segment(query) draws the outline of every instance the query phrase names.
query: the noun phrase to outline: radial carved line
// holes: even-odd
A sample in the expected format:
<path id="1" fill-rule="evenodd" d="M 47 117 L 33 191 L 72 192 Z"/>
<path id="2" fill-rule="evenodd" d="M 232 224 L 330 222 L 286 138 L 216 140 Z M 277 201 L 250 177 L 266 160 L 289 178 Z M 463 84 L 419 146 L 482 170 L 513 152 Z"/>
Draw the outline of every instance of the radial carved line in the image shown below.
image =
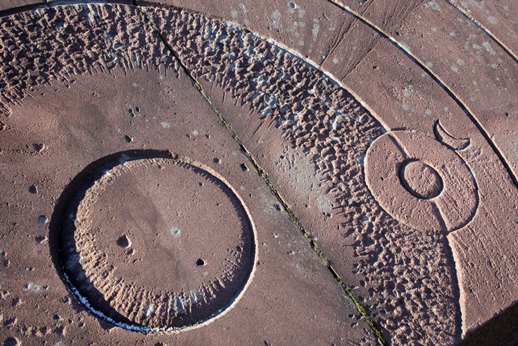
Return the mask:
<path id="1" fill-rule="evenodd" d="M 366 310 L 345 283 L 345 282 L 335 270 L 330 263 L 327 257 L 314 241 L 309 233 L 304 227 L 301 221 L 294 213 L 284 198 L 269 178 L 267 173 L 261 166 L 249 150 L 245 146 L 235 131 L 204 90 L 199 82 L 190 70 L 182 61 L 171 45 L 166 40 L 156 24 L 143 12 L 147 19 L 154 27 L 162 41 L 168 48 L 179 64 L 191 79 L 194 85 L 207 102 L 215 114 L 230 133 L 234 140 L 239 144 L 243 151 L 257 170 L 261 177 L 288 214 L 291 220 L 300 231 L 308 242 L 310 246 L 340 285 L 346 296 L 350 298 L 357 309 L 366 320 L 381 344 L 386 345 L 388 344 L 373 318 L 368 315 Z M 293 51 L 272 40 L 263 38 L 268 41 L 277 45 L 293 54 Z M 316 68 L 316 64 L 308 61 L 308 59 L 301 58 L 299 54 L 294 54 L 295 55 Z M 341 85 L 335 78 L 329 78 L 331 79 Z M 253 34 L 259 37 L 259 35 Z"/>

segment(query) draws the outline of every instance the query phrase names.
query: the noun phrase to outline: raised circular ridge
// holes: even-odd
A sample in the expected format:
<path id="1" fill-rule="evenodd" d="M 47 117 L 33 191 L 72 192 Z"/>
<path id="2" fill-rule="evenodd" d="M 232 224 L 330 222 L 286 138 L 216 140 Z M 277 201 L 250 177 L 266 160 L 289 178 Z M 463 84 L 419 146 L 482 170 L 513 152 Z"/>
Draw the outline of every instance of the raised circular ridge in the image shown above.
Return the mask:
<path id="1" fill-rule="evenodd" d="M 214 170 L 189 158 L 179 157 L 163 151 L 141 150 L 115 154 L 101 159 L 90 165 L 77 176 L 62 196 L 59 240 L 56 244 L 62 269 L 63 278 L 74 295 L 95 315 L 123 328 L 142 332 L 182 330 L 205 324 L 224 313 L 238 301 L 248 286 L 253 276 L 257 252 L 254 226 L 246 207 L 233 188 Z M 146 205 L 141 200 L 157 197 L 166 197 L 151 204 L 154 211 L 162 215 L 146 219 Z M 132 230 L 131 222 L 140 223 Z M 193 196 L 191 201 L 185 200 L 184 196 Z M 212 197 L 206 199 L 203 190 Z M 179 221 L 169 227 L 171 220 Z M 167 180 L 172 180 L 171 186 L 167 186 Z M 134 185 L 127 185 L 128 181 L 134 181 Z"/>
<path id="2" fill-rule="evenodd" d="M 411 301 L 421 307 L 414 313 L 428 312 L 437 323 L 432 331 L 431 327 L 418 322 L 413 313 L 403 321 L 390 312 L 402 303 L 393 296 L 404 293 L 404 290 L 387 290 L 386 286 L 402 276 L 413 282 L 424 275 L 436 278 L 438 270 L 442 270 L 447 266 L 435 266 L 431 269 L 422 263 L 419 267 L 422 272 L 416 273 L 404 263 L 407 256 L 413 256 L 406 251 L 401 251 L 399 239 L 392 239 L 387 243 L 384 235 L 389 227 L 399 233 L 404 234 L 405 228 L 393 227 L 382 214 L 365 221 L 365 217 L 357 218 L 359 200 L 378 214 L 378 204 L 371 200 L 367 190 L 350 190 L 360 170 L 355 162 L 362 162 L 364 143 L 373 140 L 384 132 L 381 125 L 372 123 L 372 118 L 376 115 L 364 111 L 359 104 L 351 101 L 351 96 L 344 92 L 335 92 L 337 84 L 345 88 L 330 75 L 310 70 L 316 66 L 311 67 L 301 61 L 294 62 L 293 51 L 289 50 L 285 52 L 272 41 L 266 42 L 264 38 L 243 30 L 233 24 L 225 26 L 224 22 L 199 15 L 167 8 L 162 13 L 156 12 L 152 14 L 154 20 L 161 21 L 161 31 L 166 34 L 171 30 L 173 48 L 184 61 L 190 63 L 188 67 L 199 77 L 203 77 L 225 88 L 241 100 L 242 104 L 248 104 L 250 109 L 276 120 L 287 132 L 283 133 L 296 147 L 321 158 L 315 162 L 320 172 L 325 172 L 326 180 L 335 184 L 334 188 L 342 193 L 337 200 L 351 227 L 351 232 L 356 239 L 354 247 L 356 274 L 366 276 L 366 283 L 369 288 L 369 295 L 372 300 L 372 313 L 383 322 L 383 328 L 395 333 L 402 322 L 416 332 L 412 335 L 425 335 L 440 330 L 442 335 L 452 336 L 449 320 L 454 314 L 441 309 L 430 309 L 429 301 L 441 308 L 450 306 L 450 291 L 439 285 L 436 279 L 419 287 L 415 287 L 418 293 Z M 87 73 L 97 73 L 121 67 L 130 69 L 146 67 L 169 71 L 169 67 L 174 61 L 166 61 L 171 55 L 159 49 L 147 49 L 143 52 L 138 45 L 135 50 L 123 41 L 123 49 L 118 51 L 115 59 L 108 61 L 103 56 L 114 56 L 103 53 L 115 53 L 111 47 L 102 44 L 103 40 L 95 43 L 101 45 L 99 58 L 83 62 L 80 52 L 68 52 L 67 40 L 62 40 L 64 46 L 55 48 L 51 52 L 65 53 L 68 60 L 72 61 L 73 70 L 59 68 L 55 69 L 66 76 L 75 76 Z M 274 83 L 263 83 L 260 89 L 252 77 L 234 72 L 226 61 L 235 61 L 235 56 L 226 54 L 229 46 L 222 41 L 231 42 L 231 39 L 249 43 L 254 50 L 248 61 L 259 53 L 266 53 L 268 58 L 259 60 L 253 67 L 259 71 L 273 66 L 275 71 L 282 71 L 295 78 L 295 83 L 283 85 L 281 79 L 273 78 Z M 65 83 L 54 70 L 41 69 L 38 65 L 38 74 L 21 72 L 8 75 L 9 85 L 15 85 L 10 91 L 26 92 L 13 99 L 18 102 L 28 95 L 30 90 L 26 91 L 30 86 L 52 82 Z M 216 48 L 216 54 L 207 55 L 204 49 L 191 49 L 197 46 L 199 35 L 207 28 L 216 33 L 215 44 L 208 47 Z M 419 237 L 421 249 L 428 245 L 427 255 L 438 258 L 443 258 L 439 246 L 431 247 L 436 244 L 436 239 Z M 49 22 L 36 20 L 27 15 L 28 23 L 43 24 L 43 30 L 26 30 L 30 33 L 49 32 L 57 38 L 67 38 L 74 33 L 61 34 L 47 29 Z M 338 120 L 335 132 L 317 132 L 317 123 L 323 120 L 324 124 L 333 118 Z M 293 106 L 304 121 L 297 123 L 293 122 L 289 112 L 284 111 L 284 105 Z M 305 103 L 304 108 L 287 97 L 282 96 L 303 95 Z M 32 41 L 30 45 L 20 45 L 21 49 L 31 53 L 39 46 Z M 179 40 L 178 29 L 190 33 L 189 39 Z M 125 21 L 131 19 L 130 13 L 113 11 Z M 261 95 L 266 92 L 274 102 L 262 102 Z M 32 83 L 24 83 L 24 76 L 39 77 Z M 99 6 L 92 5 L 94 13 L 103 13 L 104 9 Z M 82 20 L 73 26 L 82 29 L 87 20 Z M 432 292 L 433 299 L 424 299 L 424 292 Z M 210 60 L 210 69 L 197 62 Z M 365 234 L 364 222 L 369 222 L 370 232 Z M 51 18 L 63 19 L 63 13 L 59 12 Z M 332 104 L 339 112 L 326 112 Z M 277 69 L 277 61 L 285 61 L 281 69 Z M 130 56 L 144 57 L 135 63 Z M 395 266 L 385 266 L 388 257 Z M 100 28 L 103 23 L 95 22 L 95 29 Z M 272 62 L 272 65 L 261 65 L 262 61 Z M 326 84 L 330 77 L 334 87 L 328 87 L 330 83 Z M 98 31 L 91 29 L 83 32 L 94 33 Z M 240 57 L 247 57 L 247 48 Z M 322 111 L 314 112 L 316 104 Z M 341 155 L 348 160 L 336 160 Z M 263 73 L 256 73 L 259 77 L 263 79 Z M 352 112 L 340 112 L 349 108 Z M 356 164 L 348 166 L 352 159 Z M 288 78 L 286 83 L 291 83 L 293 79 Z M 128 35 L 130 39 L 139 35 Z M 416 243 L 412 243 L 413 248 L 417 248 Z M 380 276 L 387 279 L 379 281 Z M 196 26 L 187 24 L 196 22 Z M 372 241 L 377 245 L 371 247 Z M 282 89 L 286 93 L 278 93 Z M 328 159 L 334 156 L 335 160 Z M 373 266 L 373 257 L 376 261 Z M 234 82 L 239 78 L 239 83 Z M 10 46 L 6 50 L 14 48 Z M 149 55 L 142 53 L 154 53 Z"/>
<path id="3" fill-rule="evenodd" d="M 413 195 L 418 198 L 425 199 L 429 199 L 437 197 L 442 191 L 444 187 L 443 181 L 439 173 L 431 166 L 419 160 L 408 160 L 401 165 L 400 172 L 400 179 L 403 186 Z"/>
<path id="4" fill-rule="evenodd" d="M 383 209 L 400 222 L 418 230 L 443 230 L 448 233 L 457 230 L 467 225 L 473 218 L 478 207 L 478 192 L 475 178 L 466 162 L 455 152 L 434 139 L 422 133 L 413 131 L 393 131 L 385 134 L 376 139 L 370 146 L 366 154 L 365 167 L 366 183 L 371 193 Z M 463 204 L 457 203 L 461 199 Z"/>

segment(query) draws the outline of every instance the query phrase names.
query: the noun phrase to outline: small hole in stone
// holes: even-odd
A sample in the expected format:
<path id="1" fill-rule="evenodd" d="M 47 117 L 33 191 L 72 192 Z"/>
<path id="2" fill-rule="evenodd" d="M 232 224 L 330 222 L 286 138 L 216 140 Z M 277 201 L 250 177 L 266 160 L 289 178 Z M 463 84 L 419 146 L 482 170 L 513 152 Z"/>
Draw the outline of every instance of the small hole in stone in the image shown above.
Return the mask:
<path id="1" fill-rule="evenodd" d="M 37 194 L 38 190 L 36 186 L 35 185 L 31 185 L 29 188 L 29 192 L 33 194 Z"/>
<path id="2" fill-rule="evenodd" d="M 122 248 L 126 248 L 130 247 L 131 243 L 129 239 L 126 235 L 122 235 L 124 236 L 119 237 L 116 242 L 118 246 L 120 246 Z"/>
<path id="3" fill-rule="evenodd" d="M 40 224 L 44 224 L 48 223 L 48 218 L 44 215 L 40 215 L 38 218 L 39 225 Z"/>
<path id="4" fill-rule="evenodd" d="M 42 143 L 35 143 L 34 142 L 33 147 L 38 153 L 42 152 L 45 148 L 45 145 Z"/>
<path id="5" fill-rule="evenodd" d="M 182 232 L 179 228 L 175 227 L 174 227 L 172 228 L 171 228 L 170 232 L 171 236 L 176 237 L 174 238 L 179 238 L 181 236 Z"/>
<path id="6" fill-rule="evenodd" d="M 197 258 L 196 265 L 199 266 L 203 266 L 205 265 L 205 261 L 203 259 L 199 258 L 198 260 Z"/>

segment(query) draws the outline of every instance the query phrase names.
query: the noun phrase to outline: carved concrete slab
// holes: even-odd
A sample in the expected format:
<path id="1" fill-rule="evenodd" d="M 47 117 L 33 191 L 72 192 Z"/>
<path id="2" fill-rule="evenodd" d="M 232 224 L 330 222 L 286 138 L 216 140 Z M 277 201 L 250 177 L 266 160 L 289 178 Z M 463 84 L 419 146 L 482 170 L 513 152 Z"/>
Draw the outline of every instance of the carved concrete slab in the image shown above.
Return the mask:
<path id="1" fill-rule="evenodd" d="M 112 342 L 251 344 L 401 344 L 512 343 L 516 335 L 518 212 L 515 104 L 517 66 L 508 36 L 502 40 L 453 1 L 375 2 L 297 1 L 257 3 L 228 1 L 218 4 L 202 2 L 156 1 L 127 5 L 55 3 L 6 12 L 1 21 L 1 106 L 2 189 L 6 190 L 1 212 L 7 223 L 3 238 L 2 311 L 6 343 L 41 340 L 71 342 L 81 335 L 88 341 Z M 21 246 L 30 243 L 30 256 L 20 252 Z"/>
<path id="2" fill-rule="evenodd" d="M 269 344 L 304 343 L 311 339 L 318 344 L 376 344 L 376 338 L 366 319 L 310 247 L 248 158 L 138 9 L 122 5 L 76 4 L 43 8 L 11 14 L 1 19 L 2 81 L 1 183 L 2 191 L 1 273 L 1 341 L 6 344 L 177 344 Z"/>
<path id="3" fill-rule="evenodd" d="M 304 80 L 303 67 L 294 68 L 299 74 L 281 72 L 274 88 L 260 86 L 255 80 L 235 86 L 225 81 L 226 70 L 217 70 L 214 80 L 192 57 L 197 52 L 188 51 L 185 62 L 192 71 L 202 70 L 197 76 L 250 151 L 256 155 L 275 186 L 305 227 L 309 237 L 318 239 L 319 249 L 334 263 L 333 268 L 349 281 L 369 306 L 378 306 L 372 310 L 393 341 L 426 340 L 435 343 L 451 343 L 515 304 L 515 258 L 504 257 L 503 271 L 494 269 L 500 250 L 511 254 L 516 244 L 516 219 L 505 217 L 515 214 L 515 203 L 507 204 L 506 198 L 517 199 L 513 160 L 505 157 L 514 153 L 493 142 L 499 127 L 487 126 L 479 112 L 474 112 L 446 82 L 402 44 L 374 23 L 347 7 L 333 3 L 329 11 L 336 14 L 336 7 L 353 23 L 328 53 L 306 50 L 300 58 L 310 70 L 322 64 L 339 88 L 351 88 L 349 96 L 361 104 L 350 101 L 348 113 L 333 99 L 330 89 L 321 79 L 312 86 L 310 72 Z M 401 199 L 417 198 L 404 179 L 398 179 L 401 195 L 387 188 L 384 198 L 375 202 L 400 226 L 366 215 L 366 196 L 377 194 L 341 187 L 347 184 L 359 186 L 350 174 L 356 171 L 361 175 L 366 162 L 367 148 L 380 135 L 352 126 L 369 117 L 369 112 L 381 132 L 388 131 L 391 139 L 406 133 L 416 133 L 411 145 L 400 149 L 407 159 L 393 164 L 392 176 L 400 175 L 406 160 L 417 161 L 430 173 L 415 177 L 417 181 L 438 180 L 441 185 L 445 176 L 451 182 L 439 189 L 442 193 L 423 203 L 443 207 L 428 217 L 416 219 L 411 231 L 404 231 L 399 227 L 410 224 L 416 203 L 402 204 Z M 284 10 L 293 14 L 274 30 L 263 20 L 253 20 L 259 11 L 249 9 L 248 26 L 256 25 L 276 40 L 290 42 L 295 35 L 289 25 L 299 17 L 293 13 L 312 6 L 300 2 Z M 246 88 L 274 95 L 274 106 L 252 102 Z M 171 34 L 168 41 L 179 55 L 186 51 L 183 37 Z M 278 54 L 274 50 L 270 56 L 289 71 L 290 65 L 285 57 L 294 51 Z M 245 98 L 245 107 L 224 97 L 229 94 Z M 217 13 L 230 19 L 235 8 L 230 5 Z M 226 65 L 216 51 L 210 65 Z M 408 306 L 397 308 L 396 297 L 405 296 Z M 372 229 L 383 222 L 383 235 L 376 236 Z M 382 239 L 391 227 L 397 228 L 388 242 Z M 409 269 L 408 263 L 422 267 L 422 272 Z M 495 170 L 500 172 L 498 187 L 494 186 Z M 473 237 L 475 229 L 484 230 L 484 236 Z M 436 298 L 427 300 L 425 292 L 438 294 Z M 503 132 L 513 133 L 515 128 L 511 123 Z M 360 133 L 366 137 L 365 147 L 357 137 Z M 343 206 L 354 207 L 355 212 L 343 212 Z M 436 277 L 423 286 L 422 277 Z M 220 92 L 213 83 L 224 85 L 226 91 Z M 428 239 L 416 231 L 424 227 Z M 422 257 L 433 248 L 436 252 L 430 257 Z M 361 279 L 367 272 L 372 272 L 370 280 Z M 304 171 L 295 173 L 302 163 L 306 163 Z M 426 325 L 417 315 L 434 322 Z M 437 222 L 420 228 L 417 223 Z M 163 23 L 161 27 L 166 36 L 169 28 Z M 298 87 L 312 92 L 298 94 Z M 261 120 L 254 120 L 249 114 L 250 110 Z M 228 78 L 237 79 L 235 70 Z M 297 78 L 291 83 L 285 75 Z M 324 8 L 325 18 L 332 18 Z M 222 28 L 224 38 L 230 35 Z M 509 286 L 502 289 L 502 280 Z M 383 280 L 389 274 L 393 280 Z M 409 278 L 402 279 L 406 270 Z M 362 223 L 348 215 L 355 215 Z M 396 269 L 394 263 L 405 268 Z M 340 57 L 346 66 L 340 65 Z M 368 50 L 360 49 L 367 44 Z"/>

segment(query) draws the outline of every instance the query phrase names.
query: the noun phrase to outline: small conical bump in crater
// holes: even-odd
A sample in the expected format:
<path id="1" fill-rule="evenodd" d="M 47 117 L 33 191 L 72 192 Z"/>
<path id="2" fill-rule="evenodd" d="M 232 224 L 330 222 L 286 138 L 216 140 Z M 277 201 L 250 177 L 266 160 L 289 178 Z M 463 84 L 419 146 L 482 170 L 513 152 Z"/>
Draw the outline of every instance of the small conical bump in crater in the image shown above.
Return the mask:
<path id="1" fill-rule="evenodd" d="M 181 234 L 182 236 L 182 230 L 177 227 L 172 227 L 170 230 L 170 235 L 174 237 L 175 238 L 180 238 Z"/>

